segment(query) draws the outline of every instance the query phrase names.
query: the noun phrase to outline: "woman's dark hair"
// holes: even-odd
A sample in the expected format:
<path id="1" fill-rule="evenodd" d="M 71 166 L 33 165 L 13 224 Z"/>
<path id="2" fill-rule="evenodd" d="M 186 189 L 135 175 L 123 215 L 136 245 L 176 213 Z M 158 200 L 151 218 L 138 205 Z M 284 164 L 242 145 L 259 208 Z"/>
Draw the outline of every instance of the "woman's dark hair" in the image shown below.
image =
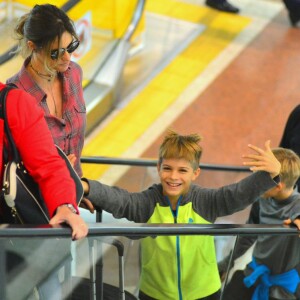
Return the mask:
<path id="1" fill-rule="evenodd" d="M 19 41 L 19 48 L 17 52 L 22 54 L 25 58 L 31 54 L 29 51 L 27 44 L 28 41 L 32 41 L 38 48 L 43 48 L 45 51 L 50 53 L 50 47 L 53 42 L 57 39 L 60 46 L 61 37 L 64 32 L 68 32 L 77 39 L 78 38 L 75 29 L 73 21 L 68 17 L 66 13 L 57 7 L 53 5 L 49 4 L 44 4 L 42 5 L 35 5 L 30 12 L 21 17 L 18 22 L 15 28 L 15 32 L 16 36 Z"/>

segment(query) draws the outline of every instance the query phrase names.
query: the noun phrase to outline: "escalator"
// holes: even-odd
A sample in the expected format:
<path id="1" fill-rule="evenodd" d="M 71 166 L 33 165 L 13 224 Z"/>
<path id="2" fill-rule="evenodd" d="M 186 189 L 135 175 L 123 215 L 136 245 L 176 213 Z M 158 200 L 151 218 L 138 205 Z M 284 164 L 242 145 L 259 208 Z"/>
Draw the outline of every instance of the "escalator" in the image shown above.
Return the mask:
<path id="1" fill-rule="evenodd" d="M 143 14 L 145 0 L 137 0 L 134 8 L 130 11 L 132 15 L 127 16 L 128 24 L 121 24 L 114 16 L 117 13 L 114 10 L 113 1 L 102 1 L 96 4 L 91 1 L 72 0 L 67 2 L 57 1 L 53 1 L 52 3 L 62 8 L 75 22 L 77 32 L 81 40 L 81 44 L 77 51 L 73 55 L 72 59 L 79 63 L 83 70 L 83 78 L 84 98 L 86 102 L 87 112 L 87 135 L 113 108 L 116 100 L 119 80 L 123 68 L 126 61 L 128 52 L 131 47 L 131 40 L 133 35 L 138 27 Z M 1 39 L 0 50 L 0 81 L 5 82 L 10 77 L 18 71 L 23 63 L 23 58 L 19 55 L 15 57 L 14 52 L 17 48 L 16 42 L 13 38 L 13 29 L 17 18 L 29 11 L 36 2 L 28 1 L 3 1 L 0 7 L 0 15 L 1 19 L 0 28 Z M 105 18 L 109 18 L 104 27 Z M 113 27 L 118 25 L 117 32 Z M 105 4 L 107 11 L 104 11 Z M 113 22 L 110 19 L 114 17 Z M 128 6 L 132 6 L 132 2 Z"/>

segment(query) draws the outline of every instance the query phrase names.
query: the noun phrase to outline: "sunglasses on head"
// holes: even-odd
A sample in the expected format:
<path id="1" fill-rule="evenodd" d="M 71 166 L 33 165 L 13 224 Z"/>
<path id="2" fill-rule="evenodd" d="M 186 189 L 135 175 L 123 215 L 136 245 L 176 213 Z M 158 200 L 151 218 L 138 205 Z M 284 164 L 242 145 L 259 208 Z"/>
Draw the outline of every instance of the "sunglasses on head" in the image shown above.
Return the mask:
<path id="1" fill-rule="evenodd" d="M 62 48 L 51 50 L 50 55 L 50 56 L 52 60 L 56 60 L 60 57 L 62 57 L 67 51 L 70 54 L 74 52 L 78 47 L 80 43 L 78 40 L 76 40 L 72 42 L 66 47 L 68 48 Z"/>

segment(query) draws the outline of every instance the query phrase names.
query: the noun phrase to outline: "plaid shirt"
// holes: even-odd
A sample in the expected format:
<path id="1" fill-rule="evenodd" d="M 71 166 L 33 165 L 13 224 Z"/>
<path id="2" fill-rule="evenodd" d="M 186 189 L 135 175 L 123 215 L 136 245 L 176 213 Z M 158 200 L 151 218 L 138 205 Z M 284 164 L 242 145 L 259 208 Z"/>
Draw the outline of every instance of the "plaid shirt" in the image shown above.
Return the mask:
<path id="1" fill-rule="evenodd" d="M 29 56 L 25 61 L 20 71 L 12 77 L 7 80 L 7 83 L 13 83 L 30 94 L 35 98 L 38 105 L 43 109 L 45 118 L 52 135 L 55 144 L 59 146 L 67 155 L 71 154 L 75 154 L 77 159 L 74 167 L 80 177 L 82 176 L 82 171 L 80 161 L 81 154 L 84 143 L 84 137 L 86 125 L 86 109 L 83 96 L 82 81 L 82 71 L 79 65 L 73 62 L 71 62 L 67 71 L 57 74 L 62 81 L 63 91 L 63 115 L 62 119 L 56 117 L 50 114 L 46 101 L 47 96 L 43 90 L 38 86 L 26 69 L 26 67 L 30 60 Z"/>

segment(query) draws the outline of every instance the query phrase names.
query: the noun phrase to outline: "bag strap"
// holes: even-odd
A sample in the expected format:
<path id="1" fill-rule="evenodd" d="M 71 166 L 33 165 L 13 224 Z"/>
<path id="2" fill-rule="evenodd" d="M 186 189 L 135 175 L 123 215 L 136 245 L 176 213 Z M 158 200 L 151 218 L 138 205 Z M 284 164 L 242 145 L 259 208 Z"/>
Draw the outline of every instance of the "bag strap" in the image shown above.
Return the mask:
<path id="1" fill-rule="evenodd" d="M 20 156 L 13 139 L 8 123 L 7 118 L 6 103 L 6 99 L 8 94 L 10 90 L 11 90 L 16 87 L 11 85 L 7 85 L 1 90 L 0 99 L 0 104 L 2 108 L 0 112 L 0 118 L 4 120 L 4 123 L 5 133 L 7 137 L 9 144 L 11 150 L 13 155 L 13 159 L 17 164 L 21 162 Z"/>

